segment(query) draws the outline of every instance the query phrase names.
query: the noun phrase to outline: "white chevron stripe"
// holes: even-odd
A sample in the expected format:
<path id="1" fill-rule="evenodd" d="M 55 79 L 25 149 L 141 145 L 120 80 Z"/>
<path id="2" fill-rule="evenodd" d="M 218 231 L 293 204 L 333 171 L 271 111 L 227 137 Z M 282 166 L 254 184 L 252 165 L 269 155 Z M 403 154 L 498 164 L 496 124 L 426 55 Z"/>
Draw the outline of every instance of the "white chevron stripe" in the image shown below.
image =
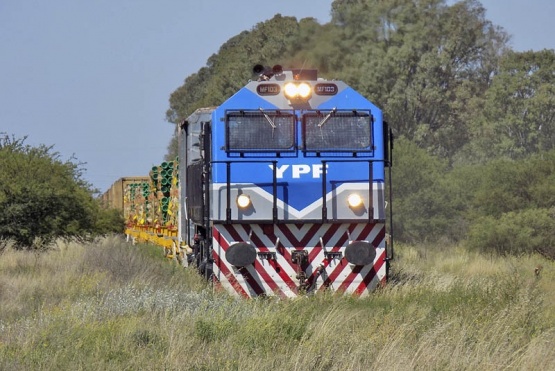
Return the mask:
<path id="1" fill-rule="evenodd" d="M 334 291 L 340 287 L 352 273 L 353 266 L 345 261 L 335 259 L 327 263 L 325 252 L 339 245 L 339 240 L 343 237 L 347 242 L 341 244 L 341 251 L 344 252 L 344 245 L 349 242 L 346 234 L 350 224 L 341 224 L 332 236 L 325 240 L 325 250 L 318 247 L 318 254 L 308 262 L 309 268 L 305 271 L 310 275 L 319 265 L 325 265 L 325 269 L 315 280 L 312 289 L 318 290 L 330 276 L 337 275 L 329 284 L 329 288 Z M 245 267 L 250 275 L 264 291 L 268 295 L 275 295 L 271 286 L 277 286 L 286 297 L 297 297 L 296 291 L 291 289 L 272 265 L 267 260 L 257 260 L 257 269 L 252 265 Z M 262 226 L 255 224 L 251 226 L 253 239 L 260 242 L 263 246 L 258 246 L 251 239 L 250 241 L 254 246 L 276 253 L 277 263 L 282 271 L 298 286 L 295 267 L 281 254 L 275 251 L 274 244 L 264 232 Z M 239 285 L 251 298 L 258 295 L 237 269 L 225 260 L 225 253 L 214 238 L 214 252 L 219 257 L 218 261 L 232 274 Z M 373 265 L 363 267 L 359 273 L 352 276 L 353 281 L 345 287 L 346 293 L 354 293 L 369 273 L 383 257 L 383 241 L 380 241 L 380 246 L 377 250 L 376 259 Z M 373 241 L 383 228 L 383 224 L 374 225 L 367 235 L 361 235 L 367 224 L 356 224 L 351 234 L 352 240 L 360 240 Z M 303 247 L 310 249 L 320 244 L 320 238 L 324 236 L 333 224 L 325 224 L 320 226 Z M 285 229 L 297 240 L 304 239 L 312 225 L 307 224 L 298 229 L 296 225 L 289 225 L 285 224 L 280 226 Z M 213 269 L 223 288 L 238 295 L 232 282 L 224 274 L 216 263 Z M 385 264 L 382 264 L 378 272 L 370 281 L 367 288 L 360 294 L 365 296 L 378 285 L 385 276 Z M 275 226 L 274 233 L 280 240 L 280 245 L 284 246 L 290 254 L 294 249 L 297 241 L 290 241 L 279 228 Z M 243 241 L 249 241 L 249 234 L 242 225 L 232 225 L 236 232 Z M 230 245 L 236 240 L 227 232 L 226 227 L 216 227 L 222 237 Z M 268 277 L 268 283 L 259 270 L 263 270 Z"/>
<path id="2" fill-rule="evenodd" d="M 277 202 L 277 207 L 281 209 L 286 209 L 288 213 L 297 218 L 302 218 L 312 212 L 322 207 L 322 203 L 321 199 L 318 199 L 303 209 L 302 210 L 298 210 L 288 204 L 285 204 L 282 200 L 278 199 Z M 366 191 L 369 183 L 342 183 L 340 186 L 326 194 L 326 202 L 330 202 L 334 198 L 345 192 L 360 191 Z M 252 183 L 230 183 L 231 188 L 240 187 L 248 188 L 252 192 L 256 193 L 269 202 L 273 202 L 273 195 Z M 226 183 L 214 183 L 212 186 L 212 192 L 219 191 L 227 187 Z M 373 183 L 373 191 L 383 191 L 384 187 L 384 183 Z"/>

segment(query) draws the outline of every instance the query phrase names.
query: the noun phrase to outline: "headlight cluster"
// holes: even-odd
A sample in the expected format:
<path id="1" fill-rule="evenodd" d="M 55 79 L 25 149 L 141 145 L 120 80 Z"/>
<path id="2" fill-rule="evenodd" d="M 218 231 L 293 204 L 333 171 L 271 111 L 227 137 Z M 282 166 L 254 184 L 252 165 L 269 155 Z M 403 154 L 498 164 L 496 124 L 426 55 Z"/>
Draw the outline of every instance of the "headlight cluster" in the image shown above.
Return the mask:
<path id="1" fill-rule="evenodd" d="M 309 84 L 304 82 L 296 83 L 291 82 L 284 85 L 284 92 L 285 96 L 289 99 L 307 99 L 311 96 L 312 92 L 312 88 Z"/>

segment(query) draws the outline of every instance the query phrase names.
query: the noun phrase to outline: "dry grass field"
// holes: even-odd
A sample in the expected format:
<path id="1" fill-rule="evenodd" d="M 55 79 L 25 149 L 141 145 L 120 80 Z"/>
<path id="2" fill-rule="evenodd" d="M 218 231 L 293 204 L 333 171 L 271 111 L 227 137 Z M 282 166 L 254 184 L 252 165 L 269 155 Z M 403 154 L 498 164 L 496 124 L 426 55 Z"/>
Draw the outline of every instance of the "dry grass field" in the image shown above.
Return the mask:
<path id="1" fill-rule="evenodd" d="M 387 286 L 365 299 L 327 295 L 313 296 L 284 301 L 275 299 L 243 300 L 216 293 L 191 270 L 164 259 L 160 250 L 152 246 L 131 246 L 115 236 L 92 244 L 60 243 L 53 251 L 38 254 L 7 249 L 0 255 L 0 370 L 393 370 L 555 370 L 555 264 L 539 256 L 509 257 L 486 256 L 457 247 L 435 246 L 431 247 L 397 246 L 398 257 L 393 266 L 393 278 Z"/>

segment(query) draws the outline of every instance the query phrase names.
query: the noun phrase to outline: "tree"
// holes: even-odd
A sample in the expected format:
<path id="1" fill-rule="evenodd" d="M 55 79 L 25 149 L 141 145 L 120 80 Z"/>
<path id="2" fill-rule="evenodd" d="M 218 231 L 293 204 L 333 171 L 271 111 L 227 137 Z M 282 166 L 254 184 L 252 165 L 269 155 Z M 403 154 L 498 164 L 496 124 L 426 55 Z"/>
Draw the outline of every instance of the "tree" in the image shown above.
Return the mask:
<path id="1" fill-rule="evenodd" d="M 198 108 L 216 106 L 222 103 L 248 82 L 253 75 L 252 70 L 255 65 L 261 63 L 269 65 L 280 64 L 291 54 L 291 49 L 299 33 L 299 25 L 295 17 L 283 17 L 278 13 L 272 19 L 258 24 L 250 31 L 244 31 L 232 38 L 222 45 L 218 53 L 213 55 L 209 58 L 205 67 L 201 68 L 199 72 L 188 77 L 182 86 L 175 90 L 170 97 L 170 108 L 167 112 L 167 121 L 177 123 L 183 120 L 191 114 Z"/>
<path id="2" fill-rule="evenodd" d="M 24 144 L 24 139 L 11 138 L 6 135 L 0 141 L 0 240 L 12 239 L 18 248 L 44 247 L 57 238 L 79 237 L 83 238 L 121 228 L 123 224 L 114 213 L 101 211 L 99 203 L 93 197 L 94 192 L 86 181 L 82 179 L 82 170 L 79 163 L 74 160 L 62 161 L 59 154 L 50 147 L 43 145 L 33 147 Z"/>
<path id="3" fill-rule="evenodd" d="M 553 232 L 555 225 L 555 150 L 531 156 L 521 160 L 497 159 L 482 165 L 474 165 L 465 167 L 468 171 L 456 170 L 458 181 L 467 206 L 463 213 L 469 227 L 467 244 L 472 248 L 504 254 L 516 254 L 538 252 L 551 259 L 555 258 L 555 236 Z"/>
<path id="4" fill-rule="evenodd" d="M 495 159 L 486 164 L 472 166 L 474 181 L 465 184 L 468 192 L 467 202 L 471 211 L 469 218 L 474 219 L 483 216 L 492 216 L 498 218 L 505 213 L 528 209 L 551 208 L 555 207 L 555 149 L 521 160 Z M 469 176 L 460 179 L 460 183 L 468 180 Z"/>
<path id="5" fill-rule="evenodd" d="M 304 19 L 298 22 L 294 18 L 278 16 L 232 38 L 208 62 L 198 73 L 187 78 L 184 85 L 172 94 L 167 120 L 177 123 L 200 106 L 218 105 L 244 85 L 255 62 L 279 63 L 285 66 L 317 68 L 321 77 L 344 81 L 381 108 L 399 140 L 395 150 L 396 163 L 393 173 L 395 204 L 395 234 L 402 240 L 414 242 L 432 241 L 443 237 L 462 241 L 470 230 L 481 233 L 477 220 L 500 221 L 515 225 L 528 220 L 537 208 L 545 220 L 552 214 L 555 179 L 549 161 L 555 162 L 550 151 L 555 147 L 555 51 L 516 53 L 508 49 L 509 36 L 485 17 L 486 11 L 478 0 L 464 0 L 448 5 L 446 0 L 336 0 L 332 3 L 331 22 L 322 26 L 313 19 Z M 510 160 L 487 163 L 499 157 Z M 548 230 L 542 221 L 537 230 Z"/>
<path id="6" fill-rule="evenodd" d="M 344 62 L 338 78 L 346 81 L 379 106 L 384 108 L 389 121 L 394 124 L 399 134 L 417 142 L 422 147 L 435 154 L 451 158 L 468 140 L 468 119 L 472 114 L 468 102 L 475 97 L 482 97 L 490 83 L 490 78 L 497 66 L 497 60 L 507 47 L 508 35 L 485 18 L 485 10 L 477 0 L 464 0 L 447 7 L 445 0 L 426 0 L 422 1 L 406 0 L 338 0 L 333 3 L 332 22 L 337 26 L 347 50 L 342 53 Z"/>
<path id="7" fill-rule="evenodd" d="M 555 259 L 555 235 L 553 231 L 555 228 L 555 208 L 547 209 L 539 208 L 505 213 L 498 218 L 491 216 L 485 216 L 478 219 L 472 225 L 470 229 L 467 244 L 471 248 L 482 251 L 494 252 L 503 255 L 519 255 L 527 253 L 538 253 L 550 259 Z"/>
<path id="8" fill-rule="evenodd" d="M 555 68 L 555 50 L 544 50 L 537 52 L 508 52 L 500 62 L 499 70 L 494 77 L 491 86 L 485 96 L 485 100 L 472 127 L 472 141 L 467 151 L 469 156 L 473 157 L 477 161 L 485 161 L 492 158 L 499 157 L 514 159 L 522 159 L 531 154 L 550 150 L 555 148 L 555 76 L 553 72 Z"/>
<path id="9" fill-rule="evenodd" d="M 457 208 L 450 197 L 449 183 L 444 181 L 447 170 L 447 165 L 445 161 L 431 155 L 406 138 L 399 138 L 395 145 L 395 161 L 393 175 L 394 201 L 394 232 L 397 239 L 408 242 L 436 241 L 450 230 L 457 217 Z"/>
<path id="10" fill-rule="evenodd" d="M 403 135 L 431 153 L 450 159 L 469 142 L 471 123 L 476 120 L 476 109 L 481 106 L 486 92 L 498 67 L 499 59 L 507 49 L 508 35 L 485 18 L 485 10 L 477 0 L 463 0 L 449 6 L 445 0 L 337 0 L 332 3 L 332 21 L 325 25 L 320 25 L 313 19 L 307 18 L 297 22 L 295 18 L 278 15 L 268 21 L 257 24 L 251 31 L 245 31 L 227 41 L 218 52 L 208 59 L 207 65 L 191 76 L 170 96 L 170 108 L 167 113 L 168 122 L 178 123 L 198 108 L 218 105 L 233 94 L 251 78 L 252 65 L 259 63 L 318 68 L 322 77 L 343 80 L 384 110 L 385 115 L 396 129 L 398 135 Z"/>
<path id="11" fill-rule="evenodd" d="M 164 157 L 164 161 L 172 161 L 176 159 L 179 155 L 178 140 L 177 133 L 174 133 L 174 134 L 170 140 L 170 142 L 168 143 L 166 155 Z"/>

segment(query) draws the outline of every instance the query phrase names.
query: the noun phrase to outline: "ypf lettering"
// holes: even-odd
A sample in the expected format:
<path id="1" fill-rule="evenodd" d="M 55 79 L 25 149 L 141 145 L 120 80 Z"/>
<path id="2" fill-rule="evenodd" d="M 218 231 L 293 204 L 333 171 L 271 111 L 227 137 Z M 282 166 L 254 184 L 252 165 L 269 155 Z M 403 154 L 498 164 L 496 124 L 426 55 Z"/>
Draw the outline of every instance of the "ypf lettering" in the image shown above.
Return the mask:
<path id="1" fill-rule="evenodd" d="M 301 174 L 306 174 L 310 173 L 310 169 L 311 170 L 309 165 L 293 165 L 292 168 L 292 178 L 300 178 Z"/>
<path id="2" fill-rule="evenodd" d="M 283 165 L 276 167 L 276 176 L 278 179 L 282 179 L 289 168 L 291 168 L 291 175 L 293 179 L 297 179 L 301 178 L 301 176 L 305 175 L 310 174 L 312 178 L 320 178 L 323 172 L 323 168 L 322 164 L 315 164 L 311 165 L 303 164 L 298 164 L 296 165 Z M 273 165 L 268 165 L 270 169 L 273 169 Z"/>

